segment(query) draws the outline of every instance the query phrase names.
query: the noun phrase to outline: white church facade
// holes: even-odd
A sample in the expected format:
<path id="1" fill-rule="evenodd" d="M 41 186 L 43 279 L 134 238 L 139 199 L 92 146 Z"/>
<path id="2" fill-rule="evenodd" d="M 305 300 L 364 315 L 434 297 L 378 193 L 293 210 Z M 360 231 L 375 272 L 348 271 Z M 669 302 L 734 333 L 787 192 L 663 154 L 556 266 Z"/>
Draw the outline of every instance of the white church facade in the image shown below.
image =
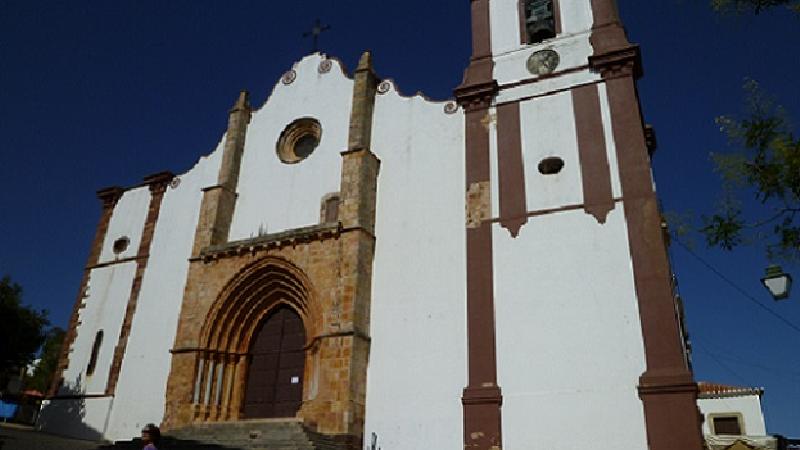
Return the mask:
<path id="1" fill-rule="evenodd" d="M 336 60 L 318 53 L 305 57 L 282 77 L 265 103 L 256 110 L 242 92 L 230 112 L 228 126 L 216 149 L 184 174 L 161 173 L 146 177 L 140 186 L 99 190 L 103 208 L 62 355 L 59 377 L 39 422 L 42 429 L 94 439 L 131 439 L 146 422 L 160 423 L 166 432 L 208 423 L 290 419 L 349 448 L 416 449 L 547 449 L 700 450 L 703 445 L 696 385 L 690 368 L 651 171 L 649 142 L 635 87 L 641 70 L 638 47 L 627 40 L 613 0 L 471 0 L 473 54 L 453 102 L 402 96 L 392 81 L 377 77 L 367 52 L 352 75 Z"/>

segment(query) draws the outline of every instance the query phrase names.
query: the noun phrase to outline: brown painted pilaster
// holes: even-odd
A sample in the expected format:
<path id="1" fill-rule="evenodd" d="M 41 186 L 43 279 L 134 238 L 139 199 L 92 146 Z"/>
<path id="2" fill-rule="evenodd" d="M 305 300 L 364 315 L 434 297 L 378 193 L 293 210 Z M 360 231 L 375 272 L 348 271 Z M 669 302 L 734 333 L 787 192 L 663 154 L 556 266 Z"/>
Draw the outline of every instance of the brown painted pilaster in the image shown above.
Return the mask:
<path id="1" fill-rule="evenodd" d="M 462 83 L 454 92 L 460 103 L 464 103 L 467 97 L 480 98 L 484 91 L 497 91 L 497 84 L 493 77 L 493 70 L 494 64 L 491 51 L 491 36 L 490 23 L 489 0 L 471 0 L 472 34 L 472 54 L 469 65 L 465 71 Z"/>
<path id="2" fill-rule="evenodd" d="M 584 210 L 602 224 L 606 222 L 608 213 L 614 209 L 615 205 L 612 191 L 609 165 L 607 155 L 607 144 L 603 127 L 598 91 L 596 85 L 592 84 L 573 89 L 572 93 L 582 179 L 584 202 Z"/>
<path id="3" fill-rule="evenodd" d="M 523 161 L 521 139 L 520 106 L 518 101 L 497 106 L 498 167 L 499 187 L 500 224 L 509 231 L 513 237 L 517 236 L 522 226 L 528 222 L 527 211 L 524 166 Z"/>
<path id="4" fill-rule="evenodd" d="M 151 197 L 147 215 L 143 229 L 137 254 L 137 266 L 118 341 L 115 348 L 106 389 L 106 395 L 113 395 L 115 391 L 135 313 L 145 270 L 149 260 L 150 249 L 164 194 L 169 183 L 174 178 L 174 174 L 170 172 L 161 172 L 144 178 L 144 181 L 148 186 L 151 193 Z"/>
<path id="5" fill-rule="evenodd" d="M 665 244 L 662 238 L 661 217 L 651 178 L 651 168 L 636 91 L 634 73 L 636 62 L 635 54 L 626 59 L 618 59 L 613 66 L 606 66 L 604 73 L 607 86 L 622 187 L 635 286 L 639 307 L 647 366 L 646 372 L 640 377 L 639 394 L 643 402 L 650 450 L 699 450 L 703 448 L 700 417 L 696 406 L 697 386 L 684 357 L 682 342 L 671 281 L 671 273 Z"/>
<path id="6" fill-rule="evenodd" d="M 124 192 L 122 187 L 108 187 L 97 192 L 97 197 L 102 201 L 102 210 L 80 285 L 76 301 L 74 305 L 60 354 L 59 360 L 49 391 L 50 396 L 57 395 L 63 373 L 69 364 L 69 356 L 71 347 L 77 335 L 77 328 L 79 324 L 79 313 L 84 306 L 84 301 L 92 267 L 98 264 L 103 244 L 114 208 Z"/>
<path id="7" fill-rule="evenodd" d="M 594 21 L 590 41 L 593 47 L 595 56 L 620 50 L 631 46 L 621 22 L 618 11 L 616 0 L 591 0 Z"/>
<path id="8" fill-rule="evenodd" d="M 493 259 L 491 222 L 484 220 L 489 218 L 491 209 L 490 202 L 489 134 L 485 122 L 491 97 L 486 97 L 484 103 L 473 103 L 466 111 L 466 172 L 467 194 L 467 236 L 466 240 L 467 262 L 467 322 L 468 356 L 468 385 L 464 390 L 462 400 L 464 411 L 464 449 L 487 450 L 501 446 L 501 414 L 502 396 L 497 381 L 493 286 Z"/>
<path id="9" fill-rule="evenodd" d="M 462 84 L 455 91 L 458 102 L 465 110 L 466 205 L 467 297 L 468 385 L 463 392 L 462 400 L 464 415 L 464 448 L 474 450 L 489 450 L 501 447 L 501 412 L 502 396 L 497 380 L 495 330 L 494 321 L 492 233 L 491 223 L 487 221 L 491 213 L 490 196 L 490 173 L 489 132 L 487 124 L 488 110 L 498 90 L 497 82 L 493 77 L 493 66 L 489 14 L 489 0 L 472 0 L 472 22 L 473 54 Z"/>

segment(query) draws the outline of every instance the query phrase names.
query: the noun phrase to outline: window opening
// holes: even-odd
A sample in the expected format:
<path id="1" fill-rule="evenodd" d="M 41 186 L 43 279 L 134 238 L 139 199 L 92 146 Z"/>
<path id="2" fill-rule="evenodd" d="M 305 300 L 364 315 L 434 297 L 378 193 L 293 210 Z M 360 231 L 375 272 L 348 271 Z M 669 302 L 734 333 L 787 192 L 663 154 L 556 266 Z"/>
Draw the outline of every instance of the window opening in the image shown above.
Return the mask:
<path id="1" fill-rule="evenodd" d="M 338 212 L 340 200 L 339 195 L 335 196 L 332 196 L 324 201 L 324 222 L 327 223 L 334 222 L 338 221 Z"/>
<path id="2" fill-rule="evenodd" d="M 525 26 L 525 30 L 528 44 L 535 44 L 556 36 L 556 23 L 554 11 L 554 0 L 524 0 Z"/>
<path id="3" fill-rule="evenodd" d="M 320 143 L 322 131 L 321 125 L 316 119 L 310 118 L 301 118 L 286 126 L 281 134 L 276 146 L 277 155 L 283 163 L 290 164 L 298 163 L 309 157 L 316 149 Z"/>
<path id="4" fill-rule="evenodd" d="M 716 435 L 741 435 L 741 426 L 738 417 L 734 416 L 713 417 L 714 431 Z"/>
<path id="5" fill-rule="evenodd" d="M 544 159 L 539 163 L 538 168 L 539 172 L 544 175 L 551 175 L 558 174 L 562 170 L 564 166 L 564 162 L 561 158 L 557 157 L 549 157 Z"/>
<path id="6" fill-rule="evenodd" d="M 130 243 L 130 239 L 126 236 L 122 236 L 114 241 L 113 246 L 113 252 L 118 255 L 126 251 Z"/>
<path id="7" fill-rule="evenodd" d="M 99 330 L 96 334 L 94 342 L 92 348 L 90 359 L 87 368 L 87 376 L 91 376 L 95 371 L 97 363 L 98 356 L 104 334 L 103 330 Z"/>

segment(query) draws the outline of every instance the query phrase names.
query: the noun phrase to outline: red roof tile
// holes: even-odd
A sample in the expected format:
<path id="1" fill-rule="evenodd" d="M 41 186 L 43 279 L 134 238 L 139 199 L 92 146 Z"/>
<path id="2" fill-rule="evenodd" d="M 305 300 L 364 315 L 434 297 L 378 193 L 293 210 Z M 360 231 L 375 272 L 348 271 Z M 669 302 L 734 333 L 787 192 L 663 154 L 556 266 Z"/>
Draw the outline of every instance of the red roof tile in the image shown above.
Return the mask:
<path id="1" fill-rule="evenodd" d="M 757 395 L 760 396 L 764 393 L 764 388 L 743 387 L 707 382 L 698 382 L 699 394 L 700 398 L 728 397 L 737 396 Z"/>

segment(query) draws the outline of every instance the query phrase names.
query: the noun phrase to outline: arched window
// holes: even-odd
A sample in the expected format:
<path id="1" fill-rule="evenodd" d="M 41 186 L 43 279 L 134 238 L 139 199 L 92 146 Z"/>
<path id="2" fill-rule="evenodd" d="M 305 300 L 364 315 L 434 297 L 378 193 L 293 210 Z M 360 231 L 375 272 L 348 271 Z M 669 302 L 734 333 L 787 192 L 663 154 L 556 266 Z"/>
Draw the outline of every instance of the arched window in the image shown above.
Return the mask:
<path id="1" fill-rule="evenodd" d="M 96 334 L 94 342 L 92 348 L 90 359 L 87 368 L 87 376 L 91 376 L 94 372 L 96 368 L 97 361 L 98 355 L 102 341 L 103 337 L 103 330 L 99 330 Z"/>
<path id="2" fill-rule="evenodd" d="M 523 2 L 525 36 L 528 44 L 533 44 L 541 42 L 547 39 L 555 37 L 557 33 L 556 18 L 554 0 L 522 0 Z"/>

